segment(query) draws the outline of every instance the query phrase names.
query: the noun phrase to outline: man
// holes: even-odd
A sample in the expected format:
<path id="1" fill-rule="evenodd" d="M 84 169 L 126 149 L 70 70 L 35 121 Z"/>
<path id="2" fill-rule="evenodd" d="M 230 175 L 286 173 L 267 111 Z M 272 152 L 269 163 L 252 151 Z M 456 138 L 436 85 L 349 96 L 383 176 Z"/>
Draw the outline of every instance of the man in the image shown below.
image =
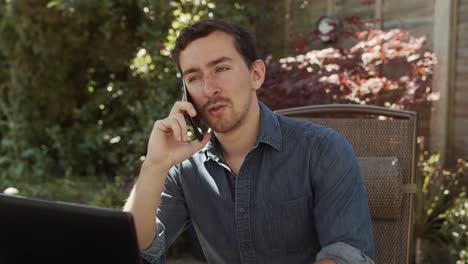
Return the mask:
<path id="1" fill-rule="evenodd" d="M 138 178 L 123 210 L 133 212 L 140 247 L 146 260 L 155 263 L 186 227 L 193 224 L 208 263 L 371 263 L 374 256 L 372 228 L 362 177 L 351 146 L 336 131 L 311 123 L 277 115 L 256 99 L 256 92 L 262 85 L 265 75 L 265 63 L 257 58 L 252 38 L 244 28 L 221 19 L 209 19 L 193 24 L 181 32 L 173 52 L 173 57 L 179 68 L 193 103 L 187 102 L 176 102 L 167 118 L 156 121 L 149 139 L 147 155 Z M 193 117 L 198 116 L 214 133 L 204 133 L 200 141 L 188 142 L 184 112 Z"/>

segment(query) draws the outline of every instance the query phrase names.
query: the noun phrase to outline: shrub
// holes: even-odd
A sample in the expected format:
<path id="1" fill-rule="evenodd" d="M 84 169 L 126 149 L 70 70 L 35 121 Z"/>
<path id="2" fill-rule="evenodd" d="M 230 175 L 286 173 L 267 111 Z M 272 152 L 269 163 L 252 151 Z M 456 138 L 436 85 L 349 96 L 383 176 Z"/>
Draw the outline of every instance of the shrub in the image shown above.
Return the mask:
<path id="1" fill-rule="evenodd" d="M 420 180 L 415 202 L 414 233 L 414 237 L 421 242 L 421 246 L 416 246 L 416 252 L 419 256 L 419 263 L 440 263 L 447 260 L 450 263 L 454 263 L 461 258 L 463 259 L 463 249 L 465 253 L 468 241 L 468 233 L 466 229 L 468 225 L 467 211 L 464 206 L 468 206 L 468 201 L 466 195 L 466 186 L 468 186 L 468 161 L 460 159 L 454 168 L 442 168 L 438 162 L 438 154 L 424 150 L 422 143 L 416 172 L 416 179 Z"/>
<path id="2" fill-rule="evenodd" d="M 258 93 L 260 99 L 273 109 L 277 109 L 307 105 L 339 103 L 348 104 L 366 104 L 383 106 L 400 109 L 409 109 L 418 111 L 423 118 L 427 118 L 431 102 L 437 98 L 431 88 L 433 69 L 435 62 L 435 56 L 425 45 L 425 37 L 415 38 L 401 30 L 395 29 L 387 32 L 376 30 L 357 32 L 357 42 L 351 49 L 328 48 L 320 50 L 312 50 L 304 54 L 280 59 L 269 66 L 265 83 Z"/>
<path id="3" fill-rule="evenodd" d="M 141 0 L 133 1 L 113 0 L 91 1 L 51 0 L 29 1 L 0 1 L 0 134 L 2 138 L 0 144 L 0 189 L 6 181 L 29 181 L 31 177 L 93 176 L 102 177 L 135 177 L 146 152 L 146 145 L 154 121 L 166 115 L 175 100 L 181 97 L 181 83 L 177 76 L 177 69 L 168 55 L 177 34 L 184 25 L 208 16 L 226 17 L 247 25 L 249 10 L 247 5 L 240 5 L 235 1 L 160 1 Z"/>
<path id="4" fill-rule="evenodd" d="M 454 202 L 454 206 L 451 208 L 444 214 L 445 220 L 441 228 L 441 232 L 443 232 L 448 238 L 449 243 L 450 247 L 448 248 L 450 259 L 454 261 L 451 263 L 462 264 L 467 264 L 468 262 L 468 199 L 465 191 L 456 198 Z"/>

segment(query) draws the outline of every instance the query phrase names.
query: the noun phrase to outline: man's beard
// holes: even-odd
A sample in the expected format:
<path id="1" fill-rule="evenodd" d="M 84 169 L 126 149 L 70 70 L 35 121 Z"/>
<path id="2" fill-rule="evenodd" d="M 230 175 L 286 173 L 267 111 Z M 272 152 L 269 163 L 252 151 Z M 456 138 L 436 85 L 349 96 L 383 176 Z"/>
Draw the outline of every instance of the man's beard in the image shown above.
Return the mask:
<path id="1" fill-rule="evenodd" d="M 240 109 L 236 110 L 231 100 L 227 98 L 218 98 L 211 100 L 204 104 L 201 118 L 203 123 L 214 131 L 218 133 L 225 133 L 230 132 L 234 130 L 242 124 L 246 118 L 247 114 L 248 114 L 252 98 L 250 97 L 246 104 L 242 105 Z M 212 105 L 218 103 L 222 103 L 225 107 L 224 111 L 221 116 L 214 118 L 208 114 L 208 108 Z"/>

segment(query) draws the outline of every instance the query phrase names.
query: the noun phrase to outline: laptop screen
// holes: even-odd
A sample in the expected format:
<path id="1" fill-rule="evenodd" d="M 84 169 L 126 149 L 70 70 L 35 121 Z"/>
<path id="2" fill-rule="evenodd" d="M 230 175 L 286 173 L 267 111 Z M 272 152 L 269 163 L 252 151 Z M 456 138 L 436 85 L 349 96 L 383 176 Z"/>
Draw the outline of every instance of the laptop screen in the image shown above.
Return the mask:
<path id="1" fill-rule="evenodd" d="M 49 263 L 113 263 L 140 264 L 141 262 L 133 219 L 131 213 L 115 210 L 78 204 L 6 195 L 0 194 L 0 263 L 4 264 Z"/>

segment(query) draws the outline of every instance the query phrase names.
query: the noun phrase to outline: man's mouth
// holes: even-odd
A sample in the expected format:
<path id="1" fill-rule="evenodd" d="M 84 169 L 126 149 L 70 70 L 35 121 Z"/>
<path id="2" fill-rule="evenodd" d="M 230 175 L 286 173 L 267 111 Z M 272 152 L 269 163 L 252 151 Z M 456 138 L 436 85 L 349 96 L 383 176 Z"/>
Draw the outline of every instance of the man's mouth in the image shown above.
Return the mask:
<path id="1" fill-rule="evenodd" d="M 221 113 L 224 110 L 225 106 L 224 104 L 220 104 L 218 103 L 213 105 L 208 108 L 208 113 L 212 115 L 216 115 Z"/>

